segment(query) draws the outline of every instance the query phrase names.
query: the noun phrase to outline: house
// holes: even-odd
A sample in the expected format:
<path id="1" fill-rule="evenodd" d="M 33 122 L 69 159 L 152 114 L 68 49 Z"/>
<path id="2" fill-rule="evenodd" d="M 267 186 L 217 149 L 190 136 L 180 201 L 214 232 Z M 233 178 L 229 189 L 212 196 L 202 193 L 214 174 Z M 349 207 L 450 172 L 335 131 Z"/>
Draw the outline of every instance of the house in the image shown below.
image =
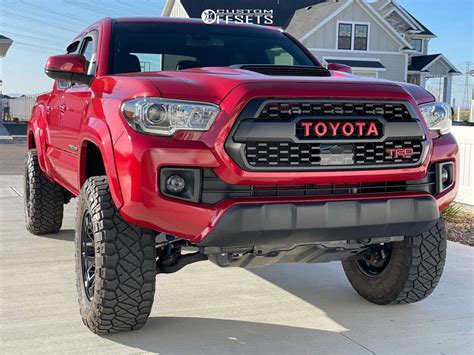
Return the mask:
<path id="1" fill-rule="evenodd" d="M 13 42 L 14 41 L 7 37 L 6 36 L 0 35 L 0 58 L 5 57 L 8 50 Z"/>
<path id="2" fill-rule="evenodd" d="M 443 82 L 443 101 L 451 102 L 452 76 L 461 74 L 443 54 L 429 54 L 429 41 L 437 36 L 394 0 L 380 0 L 373 2 L 362 0 L 319 1 L 315 0 L 228 0 L 224 2 L 220 0 L 167 0 L 162 16 L 201 18 L 203 11 L 209 9 L 215 11 L 228 9 L 234 12 L 238 9 L 260 9 L 273 10 L 273 25 L 281 27 L 296 37 L 319 58 L 324 65 L 337 62 L 351 66 L 356 75 L 375 77 L 398 81 L 407 81 L 425 87 L 427 79 L 440 77 Z"/>

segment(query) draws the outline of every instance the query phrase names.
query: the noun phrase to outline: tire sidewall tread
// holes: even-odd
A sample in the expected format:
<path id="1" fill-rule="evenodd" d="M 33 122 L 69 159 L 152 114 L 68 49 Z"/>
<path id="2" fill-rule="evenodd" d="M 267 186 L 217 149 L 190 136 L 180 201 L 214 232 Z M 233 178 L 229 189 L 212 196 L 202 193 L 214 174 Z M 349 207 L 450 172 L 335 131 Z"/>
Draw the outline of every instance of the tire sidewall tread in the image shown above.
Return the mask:
<path id="1" fill-rule="evenodd" d="M 26 153 L 25 162 L 24 185 L 24 202 L 26 227 L 29 232 L 35 235 L 52 234 L 59 232 L 61 228 L 63 219 L 65 191 L 62 187 L 47 177 L 42 171 L 40 167 L 36 150 L 30 150 Z"/>
<path id="2" fill-rule="evenodd" d="M 84 185 L 79 197 L 76 220 L 76 284 L 79 296 L 80 312 L 84 323 L 93 333 L 103 334 L 140 329 L 145 323 L 148 318 L 152 308 L 154 298 L 156 271 L 156 251 L 154 243 L 155 237 L 155 232 L 128 223 L 123 219 L 113 203 L 106 176 L 90 177 Z M 82 281 L 81 250 L 81 242 L 82 220 L 85 210 L 91 213 L 94 235 L 96 272 L 95 289 L 93 298 L 90 302 L 86 296 Z"/>
<path id="3" fill-rule="evenodd" d="M 429 296 L 437 286 L 442 275 L 446 259 L 447 239 L 445 224 L 442 216 L 435 225 L 427 231 L 416 236 L 408 236 L 402 241 L 393 243 L 391 258 L 383 273 L 375 277 L 370 277 L 364 274 L 358 266 L 355 258 L 343 260 L 342 264 L 347 277 L 354 289 L 364 298 L 371 302 L 381 305 L 411 303 L 417 302 Z"/>

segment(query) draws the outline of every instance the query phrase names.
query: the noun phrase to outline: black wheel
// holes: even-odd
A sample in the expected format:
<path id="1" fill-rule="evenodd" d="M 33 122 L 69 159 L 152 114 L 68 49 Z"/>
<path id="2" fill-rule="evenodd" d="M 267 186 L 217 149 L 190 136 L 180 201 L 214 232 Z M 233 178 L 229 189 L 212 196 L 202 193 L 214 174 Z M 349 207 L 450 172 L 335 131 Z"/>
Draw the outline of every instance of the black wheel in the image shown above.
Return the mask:
<path id="1" fill-rule="evenodd" d="M 61 227 L 63 218 L 64 202 L 64 189 L 44 175 L 39 165 L 36 150 L 29 150 L 26 155 L 25 162 L 24 185 L 24 201 L 26 229 L 33 234 L 38 235 L 50 233 L 57 233 Z"/>
<path id="2" fill-rule="evenodd" d="M 95 333 L 102 334 L 140 329 L 146 322 L 151 311 L 154 298 L 156 270 L 155 232 L 125 222 L 114 205 L 111 197 L 106 176 L 88 178 L 82 189 L 78 200 L 75 241 L 76 253 L 76 283 L 79 299 L 80 311 L 84 324 Z"/>
<path id="3" fill-rule="evenodd" d="M 436 225 L 429 230 L 416 236 L 406 236 L 403 241 L 383 244 L 373 246 L 364 253 L 342 261 L 343 268 L 349 281 L 355 290 L 364 298 L 376 304 L 391 304 L 412 303 L 422 300 L 431 294 L 440 280 L 445 265 L 447 241 L 444 221 L 441 217 Z"/>

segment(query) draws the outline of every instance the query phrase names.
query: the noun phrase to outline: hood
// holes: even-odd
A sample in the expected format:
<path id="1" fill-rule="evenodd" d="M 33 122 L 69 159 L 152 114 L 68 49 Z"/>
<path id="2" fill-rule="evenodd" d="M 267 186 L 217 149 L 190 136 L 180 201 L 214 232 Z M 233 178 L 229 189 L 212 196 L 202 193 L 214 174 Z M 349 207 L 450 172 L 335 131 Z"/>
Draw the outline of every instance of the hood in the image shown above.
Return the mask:
<path id="1" fill-rule="evenodd" d="M 425 90 L 415 85 L 393 82 L 387 80 L 361 77 L 342 72 L 330 71 L 330 76 L 291 76 L 267 75 L 248 70 L 228 67 L 206 67 L 189 69 L 178 71 L 146 72 L 138 74 L 134 73 L 121 75 L 125 76 L 138 77 L 151 81 L 161 93 L 163 97 L 177 99 L 181 99 L 210 102 L 218 104 L 233 90 L 238 86 L 258 83 L 281 89 L 282 85 L 288 85 L 288 87 L 304 87 L 306 92 L 313 87 L 319 91 L 323 87 L 330 87 L 335 85 L 353 90 L 387 91 L 387 97 L 391 97 L 394 92 L 401 94 L 410 94 L 417 103 L 433 101 L 433 97 Z"/>

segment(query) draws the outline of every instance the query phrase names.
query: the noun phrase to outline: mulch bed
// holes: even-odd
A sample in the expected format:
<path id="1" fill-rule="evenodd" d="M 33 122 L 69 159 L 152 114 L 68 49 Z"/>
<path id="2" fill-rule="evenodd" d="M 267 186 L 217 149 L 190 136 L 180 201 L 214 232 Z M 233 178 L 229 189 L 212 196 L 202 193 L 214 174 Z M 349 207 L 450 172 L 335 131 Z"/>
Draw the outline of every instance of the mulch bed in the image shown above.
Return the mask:
<path id="1" fill-rule="evenodd" d="M 448 238 L 449 240 L 471 246 L 474 246 L 474 213 L 470 212 L 464 212 L 452 220 L 446 220 L 446 225 L 448 232 Z"/>

